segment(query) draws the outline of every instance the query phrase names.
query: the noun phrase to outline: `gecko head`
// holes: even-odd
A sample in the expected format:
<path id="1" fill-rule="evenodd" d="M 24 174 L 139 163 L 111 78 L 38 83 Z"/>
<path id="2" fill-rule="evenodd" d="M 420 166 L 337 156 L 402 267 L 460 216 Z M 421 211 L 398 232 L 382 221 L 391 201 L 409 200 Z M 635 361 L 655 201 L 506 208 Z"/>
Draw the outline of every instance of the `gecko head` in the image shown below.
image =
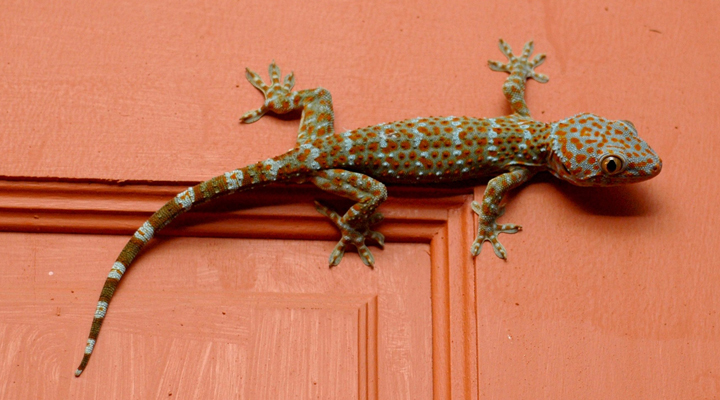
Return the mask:
<path id="1" fill-rule="evenodd" d="M 580 114 L 553 123 L 551 136 L 552 148 L 550 159 L 550 172 L 559 178 L 579 186 L 610 186 L 643 181 L 658 175 L 662 168 L 662 161 L 646 142 L 639 138 L 633 123 L 623 120 L 610 120 L 591 114 Z"/>

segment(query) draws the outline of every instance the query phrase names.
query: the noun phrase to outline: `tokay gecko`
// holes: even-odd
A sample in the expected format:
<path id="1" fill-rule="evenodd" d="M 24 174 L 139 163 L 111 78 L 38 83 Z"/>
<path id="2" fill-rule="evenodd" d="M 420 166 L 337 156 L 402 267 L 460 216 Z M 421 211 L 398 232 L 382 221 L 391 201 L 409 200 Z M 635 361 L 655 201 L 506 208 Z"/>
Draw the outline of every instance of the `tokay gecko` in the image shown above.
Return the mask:
<path id="1" fill-rule="evenodd" d="M 643 181 L 658 175 L 662 166 L 660 158 L 638 135 L 633 123 L 625 120 L 610 120 L 588 113 L 579 114 L 556 122 L 546 123 L 532 119 L 524 98 L 526 80 L 532 78 L 541 83 L 548 82 L 548 77 L 533 70 L 546 59 L 542 54 L 530 59 L 534 43 L 528 42 L 519 56 L 513 54 L 508 44 L 501 39 L 499 48 L 509 61 L 505 63 L 489 61 L 491 70 L 510 73 L 503 86 L 503 92 L 513 111 L 511 115 L 495 118 L 441 117 L 418 118 L 382 124 L 340 133 L 334 131 L 333 107 L 330 93 L 322 88 L 294 91 L 294 74 L 288 74 L 281 83 L 280 70 L 274 62 L 269 66 L 270 84 L 266 84 L 257 73 L 247 69 L 246 76 L 250 83 L 264 94 L 265 100 L 261 107 L 243 115 L 240 122 L 253 123 L 269 111 L 280 115 L 300 109 L 302 114 L 297 142 L 294 148 L 283 154 L 218 176 L 189 188 L 179 194 L 151 216 L 130 239 L 114 263 L 101 292 L 82 361 L 74 375 L 79 376 L 85 369 L 94 347 L 110 301 L 123 274 L 150 239 L 179 215 L 197 205 L 222 196 L 276 182 L 311 182 L 323 190 L 356 201 L 343 216 L 316 202 L 316 209 L 331 220 L 341 232 L 341 239 L 332 251 L 329 260 L 330 267 L 339 265 L 347 246 L 355 246 L 362 261 L 371 268 L 375 261 L 365 243 L 367 239 L 383 247 L 384 236 L 370 228 L 383 218 L 375 209 L 387 198 L 386 184 L 432 184 L 472 180 L 479 177 L 493 177 L 488 183 L 481 203 L 473 202 L 472 208 L 479 216 L 478 232 L 471 249 L 473 256 L 479 255 L 483 242 L 488 241 L 499 258 L 506 259 L 506 251 L 498 240 L 498 233 L 517 233 L 522 227 L 512 224 L 499 224 L 495 221 L 503 214 L 502 198 L 508 191 L 524 183 L 537 172 L 548 171 L 558 178 L 579 186 L 607 186 Z"/>

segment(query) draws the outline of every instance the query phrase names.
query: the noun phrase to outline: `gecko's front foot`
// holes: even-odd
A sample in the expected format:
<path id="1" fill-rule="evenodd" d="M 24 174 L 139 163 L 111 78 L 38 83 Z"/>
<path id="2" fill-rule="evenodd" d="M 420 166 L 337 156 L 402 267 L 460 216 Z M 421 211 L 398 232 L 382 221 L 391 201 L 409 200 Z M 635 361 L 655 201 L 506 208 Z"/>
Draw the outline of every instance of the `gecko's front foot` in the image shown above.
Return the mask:
<path id="1" fill-rule="evenodd" d="M 483 217 L 482 207 L 479 202 L 473 201 L 471 204 L 472 210 L 480 216 L 477 236 L 471 247 L 471 252 L 473 256 L 477 256 L 480 254 L 482 245 L 484 241 L 488 241 L 492 244 L 495 254 L 500 258 L 504 260 L 507 259 L 507 252 L 497 238 L 500 233 L 505 233 L 512 234 L 522 230 L 521 226 L 513 224 L 497 224 L 494 217 L 490 220 L 485 220 Z"/>
<path id="2" fill-rule="evenodd" d="M 379 223 L 384 217 L 379 213 L 375 213 L 366 221 L 358 227 L 354 227 L 347 223 L 343 219 L 339 214 L 316 201 L 315 204 L 316 210 L 327 217 L 340 229 L 342 236 L 340 240 L 331 253 L 329 260 L 329 266 L 334 267 L 340 263 L 348 245 L 354 245 L 357 249 L 359 255 L 364 264 L 370 267 L 374 267 L 374 258 L 365 243 L 365 239 L 369 239 L 375 242 L 382 248 L 385 240 L 384 235 L 379 232 L 371 230 L 369 226 Z"/>
<path id="3" fill-rule="evenodd" d="M 544 83 L 548 81 L 547 75 L 536 73 L 533 69 L 545 61 L 545 54 L 539 54 L 529 61 L 529 59 L 534 47 L 533 41 L 526 42 L 522 53 L 519 57 L 514 55 L 509 45 L 503 39 L 499 39 L 499 47 L 502 52 L 508 59 L 508 63 L 503 63 L 496 61 L 487 61 L 491 70 L 502 72 L 507 72 L 511 74 L 517 73 L 526 78 L 532 78 L 539 82 Z"/>
<path id="4" fill-rule="evenodd" d="M 246 68 L 246 78 L 253 86 L 263 93 L 265 100 L 263 105 L 258 109 L 247 112 L 240 118 L 240 122 L 245 123 L 251 123 L 256 121 L 262 117 L 268 110 L 280 114 L 286 113 L 295 108 L 291 101 L 291 91 L 295 82 L 293 72 L 285 77 L 284 82 L 280 82 L 281 75 L 279 67 L 274 62 L 269 65 L 269 72 L 271 79 L 271 85 L 268 86 L 256 72 Z"/>

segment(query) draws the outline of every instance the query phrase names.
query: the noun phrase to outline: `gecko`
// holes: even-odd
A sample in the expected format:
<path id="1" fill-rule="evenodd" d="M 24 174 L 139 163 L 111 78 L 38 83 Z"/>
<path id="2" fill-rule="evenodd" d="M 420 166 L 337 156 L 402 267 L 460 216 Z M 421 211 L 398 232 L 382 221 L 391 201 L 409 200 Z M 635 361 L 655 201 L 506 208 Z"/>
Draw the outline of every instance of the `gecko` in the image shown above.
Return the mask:
<path id="1" fill-rule="evenodd" d="M 315 208 L 335 224 L 342 236 L 328 258 L 330 267 L 338 265 L 348 247 L 354 246 L 363 264 L 373 268 L 374 259 L 365 242 L 369 240 L 383 249 L 385 237 L 371 228 L 384 218 L 376 209 L 387 197 L 386 184 L 404 184 L 423 185 L 468 181 L 481 177 L 490 177 L 481 202 L 473 201 L 470 208 L 479 216 L 477 235 L 471 247 L 472 256 L 478 256 L 485 241 L 489 242 L 498 258 L 506 259 L 507 252 L 497 238 L 500 233 L 517 233 L 522 227 L 514 224 L 500 224 L 496 221 L 504 212 L 503 196 L 510 190 L 523 184 L 538 172 L 548 171 L 557 178 L 578 186 L 609 186 L 643 181 L 658 175 L 662 168 L 661 160 L 648 144 L 638 136 L 635 126 L 628 120 L 611 120 L 589 113 L 581 113 L 555 122 L 545 123 L 532 118 L 525 100 L 525 82 L 531 78 L 544 84 L 549 78 L 534 69 L 545 61 L 544 53 L 530 58 L 534 48 L 533 41 L 526 43 L 521 54 L 516 56 L 507 43 L 500 38 L 499 45 L 508 62 L 489 61 L 490 70 L 509 73 L 503 85 L 503 91 L 513 114 L 494 118 L 448 117 L 415 118 L 336 133 L 331 95 L 324 87 L 294 91 L 294 72 L 283 78 L 275 61 L 269 65 L 270 85 L 256 73 L 246 68 L 246 79 L 265 96 L 262 107 L 243 114 L 239 122 L 252 124 L 267 113 L 284 114 L 294 111 L 301 111 L 299 132 L 295 146 L 285 153 L 217 176 L 187 189 L 169 201 L 136 230 L 115 261 L 104 283 L 95 312 L 83 357 L 74 375 L 80 376 L 86 367 L 94 348 L 111 299 L 122 277 L 138 254 L 153 237 L 179 215 L 198 205 L 226 195 L 278 182 L 291 183 L 312 183 L 324 191 L 347 198 L 355 202 L 343 215 L 315 201 Z"/>

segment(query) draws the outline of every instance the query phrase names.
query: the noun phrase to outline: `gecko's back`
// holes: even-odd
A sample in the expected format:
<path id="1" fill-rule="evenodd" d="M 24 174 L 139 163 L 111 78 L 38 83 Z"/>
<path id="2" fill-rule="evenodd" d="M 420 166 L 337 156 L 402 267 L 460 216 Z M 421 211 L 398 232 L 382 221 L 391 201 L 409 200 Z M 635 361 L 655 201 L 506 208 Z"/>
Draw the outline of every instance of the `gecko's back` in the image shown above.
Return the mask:
<path id="1" fill-rule="evenodd" d="M 440 117 L 419 118 L 382 124 L 336 134 L 324 140 L 318 139 L 312 144 L 331 151 L 320 150 L 321 164 L 348 169 L 372 176 L 384 182 L 405 184 L 450 182 L 496 175 L 513 166 L 522 166 L 536 170 L 545 169 L 550 148 L 549 136 L 550 130 L 547 124 L 527 118 L 512 115 L 498 118 Z"/>

